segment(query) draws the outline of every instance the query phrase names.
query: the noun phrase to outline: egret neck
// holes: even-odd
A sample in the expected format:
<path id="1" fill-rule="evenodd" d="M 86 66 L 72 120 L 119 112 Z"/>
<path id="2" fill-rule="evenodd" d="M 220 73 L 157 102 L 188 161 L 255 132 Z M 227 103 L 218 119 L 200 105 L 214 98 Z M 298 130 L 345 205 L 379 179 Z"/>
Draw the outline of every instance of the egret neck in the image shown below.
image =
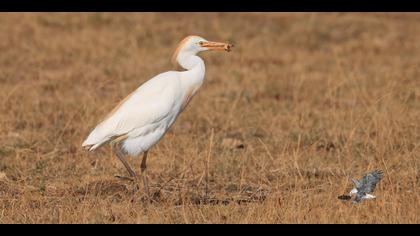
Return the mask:
<path id="1" fill-rule="evenodd" d="M 185 88 L 187 99 L 186 103 L 188 103 L 191 98 L 197 91 L 201 86 L 204 80 L 205 70 L 205 65 L 203 60 L 199 56 L 188 53 L 180 53 L 177 58 L 177 61 L 182 68 L 186 69 L 186 71 L 181 72 L 182 82 L 182 86 Z"/>

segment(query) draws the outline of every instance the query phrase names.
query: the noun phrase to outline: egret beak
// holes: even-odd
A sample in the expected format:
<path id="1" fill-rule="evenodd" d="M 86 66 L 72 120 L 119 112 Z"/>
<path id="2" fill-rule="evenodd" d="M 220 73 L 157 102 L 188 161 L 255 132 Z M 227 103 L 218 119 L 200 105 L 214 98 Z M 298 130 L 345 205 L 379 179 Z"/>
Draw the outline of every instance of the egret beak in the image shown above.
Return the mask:
<path id="1" fill-rule="evenodd" d="M 208 50 L 225 51 L 230 52 L 232 47 L 235 46 L 232 44 L 216 42 L 202 42 L 200 45 L 200 46 L 208 49 Z"/>

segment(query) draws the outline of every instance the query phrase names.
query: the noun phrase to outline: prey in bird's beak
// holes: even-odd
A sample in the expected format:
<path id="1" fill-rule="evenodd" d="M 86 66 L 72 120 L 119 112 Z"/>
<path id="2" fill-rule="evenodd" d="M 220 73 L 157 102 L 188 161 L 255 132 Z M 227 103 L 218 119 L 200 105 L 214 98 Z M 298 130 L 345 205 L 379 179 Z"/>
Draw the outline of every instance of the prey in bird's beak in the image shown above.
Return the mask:
<path id="1" fill-rule="evenodd" d="M 208 49 L 208 50 L 225 51 L 230 52 L 232 47 L 235 45 L 227 43 L 213 42 L 200 42 L 200 46 Z"/>

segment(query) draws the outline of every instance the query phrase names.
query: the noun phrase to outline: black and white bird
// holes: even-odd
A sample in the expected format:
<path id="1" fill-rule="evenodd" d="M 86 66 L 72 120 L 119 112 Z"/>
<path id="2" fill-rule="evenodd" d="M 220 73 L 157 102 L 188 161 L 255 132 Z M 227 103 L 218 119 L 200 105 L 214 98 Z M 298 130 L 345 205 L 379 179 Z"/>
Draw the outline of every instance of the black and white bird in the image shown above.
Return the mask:
<path id="1" fill-rule="evenodd" d="M 383 172 L 380 170 L 376 170 L 372 172 L 365 175 L 361 180 L 351 179 L 353 182 L 355 186 L 350 192 L 350 196 L 356 195 L 354 196 L 356 196 L 354 200 L 353 199 L 353 203 L 358 203 L 366 199 L 372 199 L 377 198 L 373 195 L 372 194 L 377 184 L 383 177 Z"/>

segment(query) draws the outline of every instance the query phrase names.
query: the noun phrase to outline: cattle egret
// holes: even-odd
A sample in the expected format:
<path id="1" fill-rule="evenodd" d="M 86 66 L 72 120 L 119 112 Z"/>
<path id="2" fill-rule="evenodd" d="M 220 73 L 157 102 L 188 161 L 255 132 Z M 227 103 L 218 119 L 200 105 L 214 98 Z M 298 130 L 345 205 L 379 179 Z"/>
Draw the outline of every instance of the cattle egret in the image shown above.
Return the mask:
<path id="1" fill-rule="evenodd" d="M 200 52 L 212 50 L 219 51 L 230 51 L 233 45 L 227 43 L 211 42 L 199 36 L 188 36 L 180 42 L 174 54 L 173 59 L 186 71 L 170 71 L 159 74 L 146 82 L 120 102 L 94 129 L 83 143 L 82 146 L 90 151 L 94 151 L 106 143 L 111 143 L 116 155 L 125 167 L 131 178 L 137 181 L 137 176 L 125 159 L 125 155 L 136 157 L 143 154 L 143 158 L 141 164 L 141 176 L 143 181 L 146 194 L 150 197 L 146 170 L 146 164 L 148 152 L 164 135 L 175 121 L 178 116 L 184 109 L 201 86 L 204 80 L 205 74 L 205 65 L 203 60 L 196 55 Z"/>

